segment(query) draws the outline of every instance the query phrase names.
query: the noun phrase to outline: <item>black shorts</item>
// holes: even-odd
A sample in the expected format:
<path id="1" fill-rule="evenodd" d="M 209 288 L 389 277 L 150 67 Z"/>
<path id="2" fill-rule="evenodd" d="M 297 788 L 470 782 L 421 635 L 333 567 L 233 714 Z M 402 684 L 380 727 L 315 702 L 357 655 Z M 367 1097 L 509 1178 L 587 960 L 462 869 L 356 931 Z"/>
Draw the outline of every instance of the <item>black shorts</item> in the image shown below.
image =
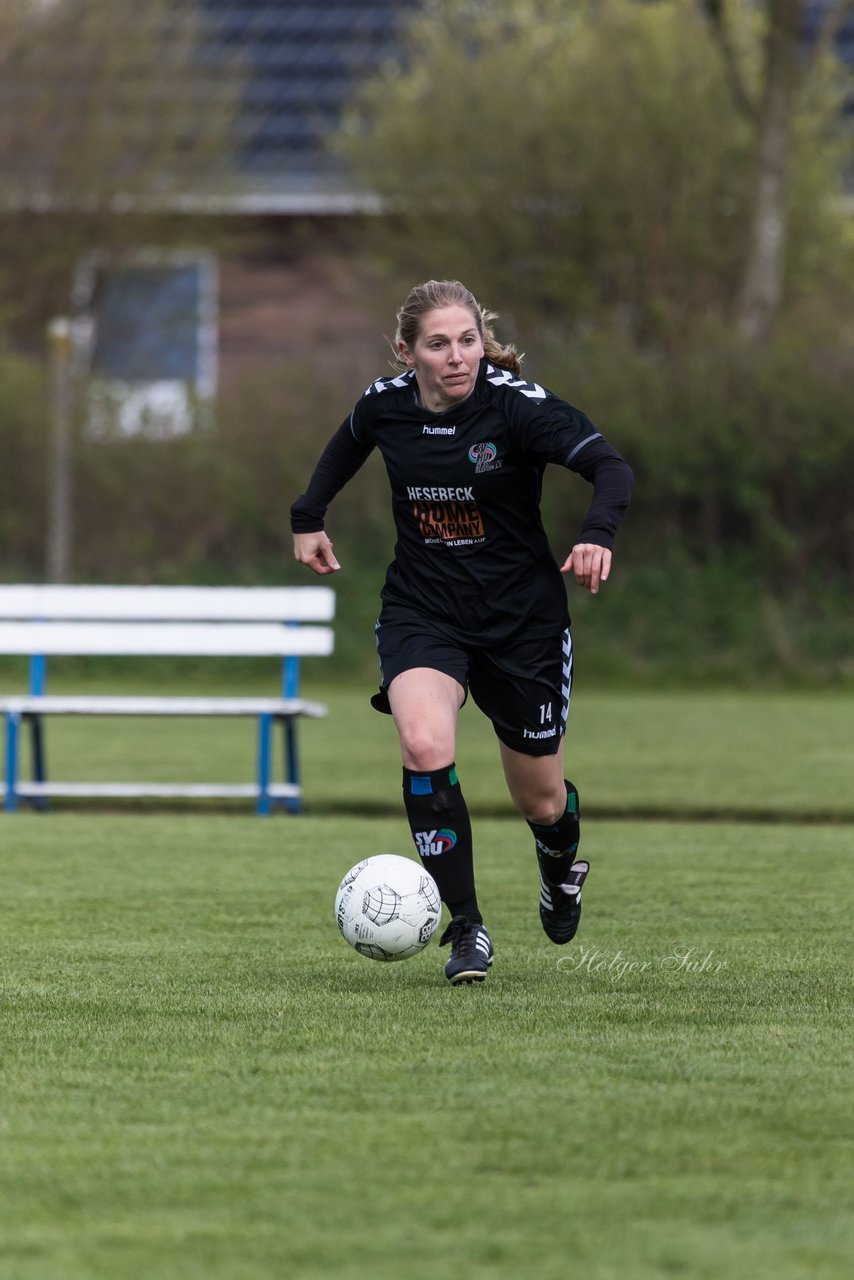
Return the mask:
<path id="1" fill-rule="evenodd" d="M 513 750 L 532 756 L 555 755 L 564 735 L 571 694 L 573 659 L 570 629 L 566 627 L 547 637 L 519 635 L 494 647 L 461 645 L 428 619 L 396 609 L 384 613 L 376 625 L 377 645 L 381 676 L 381 689 L 371 700 L 376 710 L 391 714 L 387 694 L 388 685 L 403 672 L 418 667 L 437 669 L 455 679 L 492 723 L 498 739 Z"/>

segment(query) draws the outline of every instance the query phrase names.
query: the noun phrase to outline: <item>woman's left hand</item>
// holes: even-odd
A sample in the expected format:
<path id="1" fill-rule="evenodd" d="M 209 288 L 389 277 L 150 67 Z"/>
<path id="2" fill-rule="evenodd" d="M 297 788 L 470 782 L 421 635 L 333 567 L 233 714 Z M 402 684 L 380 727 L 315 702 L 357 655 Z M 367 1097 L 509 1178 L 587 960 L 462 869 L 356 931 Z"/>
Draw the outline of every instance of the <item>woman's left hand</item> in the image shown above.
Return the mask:
<path id="1" fill-rule="evenodd" d="M 561 569 L 562 573 L 574 572 L 578 586 L 589 589 L 592 594 L 597 594 L 600 584 L 606 581 L 610 572 L 612 554 L 610 550 L 597 544 L 581 543 L 575 545 Z"/>

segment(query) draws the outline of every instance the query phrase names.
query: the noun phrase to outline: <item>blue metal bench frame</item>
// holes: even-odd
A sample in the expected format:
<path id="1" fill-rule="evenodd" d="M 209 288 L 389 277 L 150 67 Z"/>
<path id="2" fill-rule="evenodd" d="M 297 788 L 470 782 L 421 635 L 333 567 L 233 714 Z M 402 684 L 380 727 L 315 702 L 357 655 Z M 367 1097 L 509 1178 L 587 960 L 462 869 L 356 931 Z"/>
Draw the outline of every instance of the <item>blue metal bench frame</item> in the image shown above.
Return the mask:
<path id="1" fill-rule="evenodd" d="M 325 715 L 325 708 L 300 698 L 300 654 L 287 652 L 282 659 L 281 698 L 259 699 L 248 698 L 194 699 L 48 698 L 47 693 L 48 656 L 43 653 L 29 653 L 28 696 L 20 698 L 5 696 L 0 699 L 5 720 L 4 810 L 13 814 L 23 799 L 41 811 L 47 808 L 49 794 L 202 794 L 239 795 L 252 790 L 251 784 L 234 786 L 198 784 L 171 788 L 130 784 L 80 784 L 48 784 L 43 717 L 49 714 L 118 714 L 255 716 L 257 720 L 256 779 L 254 786 L 258 815 L 267 815 L 278 806 L 293 814 L 302 811 L 302 795 L 297 726 L 299 715 Z M 26 722 L 30 727 L 33 785 L 20 782 L 21 726 Z M 283 729 L 283 786 L 273 782 L 274 723 L 281 720 Z M 296 629 L 303 624 L 289 620 L 280 625 Z M 85 708 L 68 704 L 86 703 Z"/>

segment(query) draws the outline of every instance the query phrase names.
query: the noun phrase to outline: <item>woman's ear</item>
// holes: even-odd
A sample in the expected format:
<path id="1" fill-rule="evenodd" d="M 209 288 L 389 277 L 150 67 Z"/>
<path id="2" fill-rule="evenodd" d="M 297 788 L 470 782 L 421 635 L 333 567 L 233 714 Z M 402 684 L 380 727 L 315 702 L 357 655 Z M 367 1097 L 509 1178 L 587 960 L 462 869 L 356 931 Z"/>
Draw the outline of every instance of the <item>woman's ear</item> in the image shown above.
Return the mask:
<path id="1" fill-rule="evenodd" d="M 398 349 L 401 357 L 411 368 L 414 364 L 414 359 L 406 342 L 401 339 L 398 343 Z"/>

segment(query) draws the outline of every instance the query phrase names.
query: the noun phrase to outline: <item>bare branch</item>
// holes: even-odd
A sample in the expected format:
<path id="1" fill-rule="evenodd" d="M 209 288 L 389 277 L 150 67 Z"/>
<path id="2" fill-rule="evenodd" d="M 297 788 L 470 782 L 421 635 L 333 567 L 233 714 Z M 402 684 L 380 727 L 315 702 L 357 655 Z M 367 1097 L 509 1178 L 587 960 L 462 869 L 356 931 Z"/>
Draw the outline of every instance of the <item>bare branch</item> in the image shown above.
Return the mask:
<path id="1" fill-rule="evenodd" d="M 726 12 L 725 0 L 699 0 L 700 6 L 708 22 L 712 36 L 721 53 L 726 74 L 735 105 L 750 122 L 756 124 L 758 117 L 758 108 L 749 91 L 732 39 Z"/>

